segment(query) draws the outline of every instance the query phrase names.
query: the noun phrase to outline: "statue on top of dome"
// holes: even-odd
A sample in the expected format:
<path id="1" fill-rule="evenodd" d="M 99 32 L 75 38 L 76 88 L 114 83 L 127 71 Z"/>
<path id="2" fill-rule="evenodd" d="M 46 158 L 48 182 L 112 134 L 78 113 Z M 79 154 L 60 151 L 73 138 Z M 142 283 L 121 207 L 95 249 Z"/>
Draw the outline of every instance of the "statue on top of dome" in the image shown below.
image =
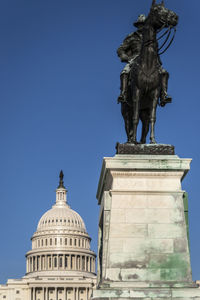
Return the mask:
<path id="1" fill-rule="evenodd" d="M 65 188 L 64 185 L 64 180 L 63 182 L 64 175 L 62 170 L 61 169 L 59 176 L 60 179 L 58 188 Z"/>

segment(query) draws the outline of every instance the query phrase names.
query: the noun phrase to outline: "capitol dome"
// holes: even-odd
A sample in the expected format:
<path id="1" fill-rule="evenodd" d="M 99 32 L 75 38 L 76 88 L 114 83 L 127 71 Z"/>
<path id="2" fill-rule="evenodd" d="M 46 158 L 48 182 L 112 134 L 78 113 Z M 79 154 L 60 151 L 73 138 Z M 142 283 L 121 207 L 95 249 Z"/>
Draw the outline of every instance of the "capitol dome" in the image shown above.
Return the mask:
<path id="1" fill-rule="evenodd" d="M 70 275 L 84 273 L 86 277 L 88 272 L 89 273 L 95 274 L 95 258 L 96 256 L 94 252 L 90 250 L 90 243 L 91 239 L 86 230 L 86 227 L 82 218 L 76 211 L 72 210 L 67 202 L 67 190 L 64 186 L 63 179 L 63 174 L 61 170 L 60 175 L 60 180 L 59 185 L 56 191 L 56 201 L 50 210 L 43 214 L 38 223 L 37 229 L 31 238 L 32 242 L 32 250 L 28 251 L 26 255 L 27 259 L 27 271 L 26 276 L 30 277 L 41 276 L 59 276 L 68 274 Z"/>
<path id="2" fill-rule="evenodd" d="M 66 229 L 73 231 L 75 231 L 86 232 L 86 228 L 84 223 L 82 219 L 79 214 L 70 208 L 70 206 L 65 203 L 62 205 L 55 204 L 57 205 L 55 205 L 42 216 L 39 222 L 37 227 L 37 231 L 49 230 L 57 228 L 61 228 Z"/>

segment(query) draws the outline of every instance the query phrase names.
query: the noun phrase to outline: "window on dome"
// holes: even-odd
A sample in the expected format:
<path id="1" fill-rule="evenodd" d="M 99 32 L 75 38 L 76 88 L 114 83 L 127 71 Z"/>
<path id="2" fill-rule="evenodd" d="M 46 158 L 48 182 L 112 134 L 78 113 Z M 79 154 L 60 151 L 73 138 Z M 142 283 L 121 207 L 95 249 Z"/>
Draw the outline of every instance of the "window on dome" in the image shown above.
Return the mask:
<path id="1" fill-rule="evenodd" d="M 58 219 L 56 219 L 56 224 L 58 221 Z"/>
<path id="2" fill-rule="evenodd" d="M 50 220 L 48 220 L 48 223 L 50 223 Z"/>
<path id="3" fill-rule="evenodd" d="M 65 224 L 66 223 L 66 219 L 64 219 Z"/>
<path id="4" fill-rule="evenodd" d="M 46 238 L 45 243 L 47 247 L 48 242 Z"/>
<path id="5" fill-rule="evenodd" d="M 85 257 L 83 255 L 82 260 L 82 270 L 85 270 Z"/>
<path id="6" fill-rule="evenodd" d="M 42 240 L 42 247 L 43 245 L 43 238 Z"/>
<path id="7" fill-rule="evenodd" d="M 70 239 L 70 247 L 72 244 L 72 239 Z"/>
<path id="8" fill-rule="evenodd" d="M 79 238 L 78 242 L 79 248 L 80 246 L 80 240 Z"/>
<path id="9" fill-rule="evenodd" d="M 16 290 L 16 294 L 19 294 L 21 292 L 18 290 Z"/>
<path id="10" fill-rule="evenodd" d="M 68 223 L 70 223 L 70 219 L 68 219 Z"/>
<path id="11" fill-rule="evenodd" d="M 49 268 L 51 268 L 51 257 L 49 257 Z"/>
<path id="12" fill-rule="evenodd" d="M 55 245 L 57 245 L 57 238 L 55 238 Z"/>
<path id="13" fill-rule="evenodd" d="M 65 265 L 66 269 L 68 265 L 68 258 L 66 254 L 65 256 Z"/>
<path id="14" fill-rule="evenodd" d="M 57 257 L 54 257 L 54 267 L 57 268 Z"/>
<path id="15" fill-rule="evenodd" d="M 74 243 L 75 247 L 76 245 L 77 240 L 75 238 Z"/>
<path id="16" fill-rule="evenodd" d="M 67 245 L 67 238 L 65 238 L 65 245 Z"/>
<path id="17" fill-rule="evenodd" d="M 62 245 L 62 238 L 60 238 L 60 245 Z"/>
<path id="18" fill-rule="evenodd" d="M 45 222 L 46 225 L 47 221 L 47 219 Z"/>
<path id="19" fill-rule="evenodd" d="M 77 221 L 75 221 L 75 224 L 77 224 Z"/>
<path id="20" fill-rule="evenodd" d="M 60 257 L 59 260 L 59 267 L 62 268 L 62 257 Z"/>
<path id="21" fill-rule="evenodd" d="M 50 245 L 52 245 L 52 238 L 50 238 Z"/>
<path id="22" fill-rule="evenodd" d="M 54 223 L 54 219 L 52 219 L 52 223 Z"/>
<path id="23" fill-rule="evenodd" d="M 60 219 L 60 222 L 62 222 L 62 219 Z"/>
<path id="24" fill-rule="evenodd" d="M 38 240 L 38 247 L 40 247 L 40 240 Z"/>

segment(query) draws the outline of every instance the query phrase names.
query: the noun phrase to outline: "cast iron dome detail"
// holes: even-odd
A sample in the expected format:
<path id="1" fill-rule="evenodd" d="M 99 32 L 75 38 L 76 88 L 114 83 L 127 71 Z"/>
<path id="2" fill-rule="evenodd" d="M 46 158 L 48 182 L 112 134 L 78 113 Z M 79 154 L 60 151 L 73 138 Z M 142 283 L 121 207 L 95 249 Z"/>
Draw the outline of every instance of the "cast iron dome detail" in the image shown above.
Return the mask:
<path id="1" fill-rule="evenodd" d="M 59 185 L 56 191 L 56 201 L 52 208 L 45 213 L 39 220 L 36 232 L 32 235 L 32 249 L 26 254 L 27 260 L 27 272 L 26 276 L 30 277 L 41 276 L 61 275 L 63 276 L 69 273 L 69 276 L 80 274 L 92 273 L 95 274 L 95 258 L 96 256 L 94 252 L 90 250 L 90 243 L 91 239 L 86 230 L 84 222 L 79 214 L 70 208 L 69 204 L 67 202 L 67 189 L 65 188 L 63 179 L 64 175 L 61 170 Z"/>

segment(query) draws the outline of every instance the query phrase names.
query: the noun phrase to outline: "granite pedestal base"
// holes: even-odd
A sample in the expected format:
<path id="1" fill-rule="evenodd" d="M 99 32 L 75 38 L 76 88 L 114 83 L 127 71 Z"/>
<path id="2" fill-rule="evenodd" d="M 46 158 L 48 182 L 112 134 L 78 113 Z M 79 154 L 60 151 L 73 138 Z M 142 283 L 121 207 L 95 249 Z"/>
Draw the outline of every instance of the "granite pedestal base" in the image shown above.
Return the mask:
<path id="1" fill-rule="evenodd" d="M 163 299 L 200 299 L 200 290 L 192 281 L 189 247 L 188 245 L 186 217 L 184 213 L 183 192 L 181 185 L 181 181 L 187 173 L 190 167 L 191 159 L 181 159 L 175 155 L 126 155 L 122 154 L 111 158 L 104 158 L 97 194 L 98 202 L 100 206 L 99 227 L 98 266 L 98 288 L 94 292 L 93 299 Z"/>

